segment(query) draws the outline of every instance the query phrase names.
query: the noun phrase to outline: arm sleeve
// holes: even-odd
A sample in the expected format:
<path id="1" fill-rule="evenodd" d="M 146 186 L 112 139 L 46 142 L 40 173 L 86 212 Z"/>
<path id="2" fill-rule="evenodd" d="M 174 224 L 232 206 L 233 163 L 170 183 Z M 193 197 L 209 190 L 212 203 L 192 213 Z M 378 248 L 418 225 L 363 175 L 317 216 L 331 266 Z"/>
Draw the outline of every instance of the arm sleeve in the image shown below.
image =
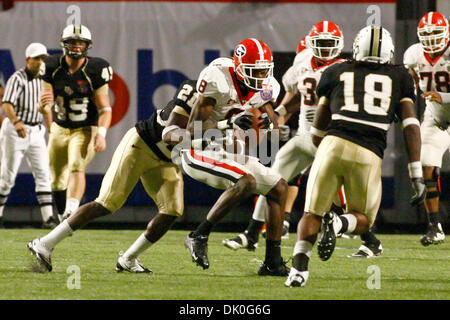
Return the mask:
<path id="1" fill-rule="evenodd" d="M 96 59 L 92 61 L 93 66 L 92 77 L 92 85 L 94 90 L 96 90 L 108 83 L 112 80 L 113 76 L 113 70 L 109 63 L 105 60 L 100 58 L 94 58 Z"/>
<path id="2" fill-rule="evenodd" d="M 197 81 L 197 85 L 196 89 L 199 94 L 205 97 L 209 97 L 213 98 L 217 100 L 220 94 L 220 91 L 228 87 L 226 81 L 220 73 L 217 67 L 213 66 L 208 66 L 201 72 Z"/>
<path id="3" fill-rule="evenodd" d="M 15 107 L 17 103 L 17 100 L 19 95 L 22 90 L 22 85 L 20 79 L 15 75 L 17 74 L 13 74 L 7 82 L 5 87 L 4 94 L 2 101 L 4 103 L 6 102 L 11 104 Z"/>
<path id="4" fill-rule="evenodd" d="M 322 75 L 316 90 L 317 95 L 319 98 L 324 97 L 325 97 L 330 100 L 331 93 L 333 86 L 333 77 L 332 68 L 327 68 Z"/>
<path id="5" fill-rule="evenodd" d="M 408 73 L 406 69 L 403 69 L 399 72 L 401 72 L 400 85 L 401 92 L 400 97 L 400 101 L 406 98 L 407 98 L 411 99 L 413 103 L 414 103 L 416 99 L 414 83 L 412 76 Z"/>
<path id="6" fill-rule="evenodd" d="M 285 73 L 282 78 L 282 80 L 283 86 L 286 92 L 297 92 L 297 80 L 295 74 L 295 70 L 294 66 L 291 66 Z"/>

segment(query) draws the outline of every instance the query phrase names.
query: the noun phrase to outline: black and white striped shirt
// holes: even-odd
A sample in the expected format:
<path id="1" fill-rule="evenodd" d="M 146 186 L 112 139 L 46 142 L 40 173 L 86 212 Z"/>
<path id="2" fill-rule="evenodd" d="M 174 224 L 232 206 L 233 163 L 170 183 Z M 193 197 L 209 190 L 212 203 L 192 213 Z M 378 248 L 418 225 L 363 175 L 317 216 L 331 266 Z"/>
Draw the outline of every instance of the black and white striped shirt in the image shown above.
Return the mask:
<path id="1" fill-rule="evenodd" d="M 42 114 L 38 110 L 38 105 L 41 89 L 40 77 L 34 77 L 29 71 L 23 68 L 14 73 L 8 80 L 6 84 L 2 103 L 9 103 L 13 105 L 17 117 L 25 124 L 32 125 L 41 124 L 43 120 Z"/>

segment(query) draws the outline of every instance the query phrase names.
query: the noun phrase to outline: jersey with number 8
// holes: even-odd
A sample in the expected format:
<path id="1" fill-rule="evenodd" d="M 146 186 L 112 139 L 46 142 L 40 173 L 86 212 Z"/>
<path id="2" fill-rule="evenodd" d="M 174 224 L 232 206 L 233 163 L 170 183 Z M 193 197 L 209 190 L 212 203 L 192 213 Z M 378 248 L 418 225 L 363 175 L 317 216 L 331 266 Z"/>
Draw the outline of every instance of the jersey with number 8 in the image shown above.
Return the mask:
<path id="1" fill-rule="evenodd" d="M 94 101 L 95 91 L 112 81 L 113 73 L 112 68 L 107 61 L 101 58 L 93 57 L 87 57 L 85 62 L 79 70 L 72 74 L 68 70 L 68 68 L 63 55 L 53 55 L 45 58 L 45 71 L 42 77 L 42 80 L 52 85 L 54 91 L 55 105 L 53 109 L 55 122 L 59 125 L 66 128 L 77 128 L 97 125 L 98 115 L 97 108 Z"/>

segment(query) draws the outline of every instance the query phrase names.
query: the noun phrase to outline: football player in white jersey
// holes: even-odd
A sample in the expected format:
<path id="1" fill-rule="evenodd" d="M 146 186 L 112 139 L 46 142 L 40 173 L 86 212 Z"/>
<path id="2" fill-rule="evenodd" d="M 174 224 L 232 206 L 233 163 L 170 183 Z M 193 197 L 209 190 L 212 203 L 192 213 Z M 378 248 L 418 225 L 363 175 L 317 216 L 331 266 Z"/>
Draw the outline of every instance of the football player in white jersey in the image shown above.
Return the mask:
<path id="1" fill-rule="evenodd" d="M 427 101 L 423 121 L 421 125 L 422 139 L 422 145 L 421 160 L 423 168 L 423 174 L 426 184 L 428 193 L 424 203 L 428 219 L 427 233 L 421 239 L 421 243 L 426 246 L 443 242 L 445 237 L 439 218 L 439 204 L 440 188 L 439 171 L 442 165 L 442 159 L 444 154 L 450 147 L 450 65 L 449 24 L 445 16 L 437 12 L 429 12 L 422 17 L 419 23 L 417 31 L 419 42 L 408 48 L 404 55 L 404 63 L 415 80 L 416 86 L 423 92 L 422 96 Z"/>
<path id="2" fill-rule="evenodd" d="M 266 196 L 268 204 L 266 252 L 264 263 L 258 271 L 258 275 L 282 276 L 287 274 L 289 270 L 282 259 L 280 246 L 283 221 L 283 212 L 286 198 L 287 184 L 276 171 L 261 164 L 256 157 L 241 155 L 218 148 L 201 150 L 205 142 L 201 139 L 194 139 L 191 148 L 181 151 L 181 163 L 184 170 L 190 177 L 219 189 L 226 189 L 209 212 L 206 219 L 200 224 L 198 228 L 187 236 L 185 243 L 194 262 L 205 269 L 209 268 L 207 253 L 207 240 L 213 226 L 234 207 L 252 194 L 258 194 Z M 248 132 L 253 124 L 253 114 L 244 110 L 255 108 L 266 114 L 265 121 L 260 124 L 264 127 L 271 121 L 277 129 L 276 116 L 272 108 L 280 90 L 280 86 L 273 76 L 272 54 L 268 46 L 260 40 L 249 38 L 238 44 L 234 51 L 234 66 L 218 63 L 209 65 L 200 73 L 197 83 L 197 91 L 200 95 L 199 102 L 192 112 L 188 127 L 194 134 L 194 127 L 200 122 L 204 131 L 210 128 L 224 130 L 229 129 Z"/>

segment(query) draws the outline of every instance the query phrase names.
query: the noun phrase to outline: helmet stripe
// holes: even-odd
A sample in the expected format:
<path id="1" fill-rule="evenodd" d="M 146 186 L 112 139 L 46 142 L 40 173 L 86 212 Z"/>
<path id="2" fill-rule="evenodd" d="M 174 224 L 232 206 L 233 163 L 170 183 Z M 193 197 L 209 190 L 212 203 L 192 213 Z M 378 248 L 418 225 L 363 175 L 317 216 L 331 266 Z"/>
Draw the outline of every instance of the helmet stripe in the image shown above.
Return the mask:
<path id="1" fill-rule="evenodd" d="M 371 33 L 370 56 L 375 57 L 379 57 L 380 47 L 380 28 L 377 26 L 372 26 Z"/>
<path id="2" fill-rule="evenodd" d="M 323 32 L 328 32 L 328 21 L 324 21 L 323 26 Z"/>
<path id="3" fill-rule="evenodd" d="M 254 41 L 258 49 L 259 57 L 260 55 L 260 60 L 264 60 L 264 53 L 261 43 L 259 42 L 260 41 L 254 38 L 251 38 L 252 41 Z"/>
<path id="4" fill-rule="evenodd" d="M 433 12 L 429 12 L 428 15 L 428 24 L 432 24 L 432 22 Z"/>

